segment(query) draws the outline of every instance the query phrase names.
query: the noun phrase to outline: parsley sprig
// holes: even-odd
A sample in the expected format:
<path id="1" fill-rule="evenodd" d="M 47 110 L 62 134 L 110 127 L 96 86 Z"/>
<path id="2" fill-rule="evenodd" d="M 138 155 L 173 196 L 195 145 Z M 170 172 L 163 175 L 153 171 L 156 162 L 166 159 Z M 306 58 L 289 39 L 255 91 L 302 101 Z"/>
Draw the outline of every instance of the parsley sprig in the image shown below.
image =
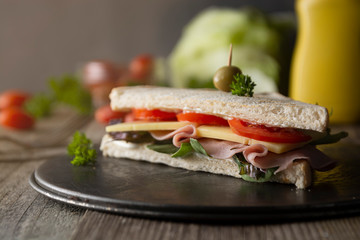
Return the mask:
<path id="1" fill-rule="evenodd" d="M 74 76 L 68 75 L 62 77 L 49 79 L 48 83 L 49 89 L 49 93 L 40 93 L 35 95 L 25 103 L 25 108 L 27 112 L 36 118 L 40 118 L 48 116 L 51 114 L 55 104 L 60 103 L 67 105 L 73 108 L 81 114 L 90 114 L 93 109 L 91 96 L 89 92 L 81 86 L 80 80 Z"/>
<path id="2" fill-rule="evenodd" d="M 72 142 L 70 142 L 67 148 L 68 154 L 70 156 L 74 157 L 70 164 L 72 164 L 76 166 L 85 165 L 93 165 L 95 162 L 97 154 L 95 149 L 92 146 L 92 142 L 91 140 L 87 138 L 85 134 L 78 131 L 77 130 L 73 136 Z"/>
<path id="3" fill-rule="evenodd" d="M 38 94 L 33 96 L 33 97 L 26 101 L 24 106 L 26 111 L 31 115 L 36 118 L 42 118 L 50 115 L 54 101 L 51 97 L 45 94 L 41 93 Z"/>
<path id="4" fill-rule="evenodd" d="M 238 73 L 235 75 L 234 76 L 234 80 L 230 85 L 231 91 L 233 95 L 243 96 L 248 97 L 252 97 L 254 93 L 254 87 L 257 85 L 252 81 L 250 76 Z"/>
<path id="5" fill-rule="evenodd" d="M 73 76 L 65 76 L 61 78 L 53 78 L 49 80 L 49 85 L 52 91 L 52 94 L 57 102 L 63 103 L 70 106 L 74 107 L 79 113 L 83 114 L 87 114 L 91 113 L 92 109 L 92 105 L 91 96 L 89 92 L 84 89 L 77 78 Z"/>

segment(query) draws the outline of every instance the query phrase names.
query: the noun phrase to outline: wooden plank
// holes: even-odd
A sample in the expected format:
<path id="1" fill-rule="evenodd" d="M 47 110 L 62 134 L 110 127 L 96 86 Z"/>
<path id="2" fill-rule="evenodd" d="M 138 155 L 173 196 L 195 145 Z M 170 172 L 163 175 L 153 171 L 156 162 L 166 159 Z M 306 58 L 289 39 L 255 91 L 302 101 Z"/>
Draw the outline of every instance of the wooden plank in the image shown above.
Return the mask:
<path id="1" fill-rule="evenodd" d="M 28 161 L 30 162 L 12 163 L 0 163 L 0 239 L 65 239 L 69 238 L 71 233 L 76 227 L 85 210 L 65 205 L 49 199 L 39 194 L 29 186 L 28 180 L 33 170 L 39 166 L 44 161 Z"/>
<path id="2" fill-rule="evenodd" d="M 311 239 L 327 239 L 331 240 L 344 239 L 360 239 L 360 217 L 356 217 L 315 221 L 287 223 L 283 224 L 251 225 L 223 225 L 220 223 L 217 225 L 194 223 L 188 223 L 161 221 L 127 217 L 105 213 L 92 211 L 88 211 L 84 216 L 79 225 L 72 235 L 71 239 L 128 239 L 135 239 L 139 240 L 146 239 L 169 239 L 173 240 L 182 239 L 202 239 L 206 240 L 219 239 L 244 239 L 248 240 L 255 239 L 292 239 L 296 240 Z"/>

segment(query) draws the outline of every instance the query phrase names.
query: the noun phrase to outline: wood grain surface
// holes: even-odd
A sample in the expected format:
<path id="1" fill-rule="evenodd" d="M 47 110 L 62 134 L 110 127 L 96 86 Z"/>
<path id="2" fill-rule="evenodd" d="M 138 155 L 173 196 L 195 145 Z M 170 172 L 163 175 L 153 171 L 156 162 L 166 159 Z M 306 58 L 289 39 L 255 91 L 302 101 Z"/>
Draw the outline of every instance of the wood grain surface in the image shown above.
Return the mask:
<path id="1" fill-rule="evenodd" d="M 58 154 L 63 154 L 65 145 L 74 130 L 70 125 L 64 124 L 64 118 L 71 118 L 71 113 L 40 121 L 34 130 L 27 132 L 16 132 L 0 129 L 0 239 L 170 239 L 174 240 L 179 239 L 265 239 L 360 239 L 360 216 L 288 223 L 251 225 L 232 223 L 234 224 L 224 224 L 220 222 L 212 224 L 183 222 L 162 221 L 129 217 L 78 208 L 54 201 L 38 193 L 29 186 L 28 181 L 32 172 L 46 160 Z M 43 135 L 42 143 L 57 136 L 51 133 L 54 129 L 43 130 L 43 125 L 62 127 L 64 132 L 68 129 L 72 130 L 58 138 L 59 142 L 48 147 L 35 145 L 25 147 L 15 141 L 9 141 L 9 136 L 13 139 L 22 140 L 29 145 L 34 144 L 39 133 Z M 96 144 L 104 133 L 103 127 L 92 121 L 85 120 L 77 129 L 85 132 Z M 360 146 L 360 125 L 334 126 L 336 130 L 342 129 L 349 132 L 349 138 L 344 141 Z M 360 147 L 356 157 L 360 159 Z M 52 142 L 56 142 L 53 138 Z"/>

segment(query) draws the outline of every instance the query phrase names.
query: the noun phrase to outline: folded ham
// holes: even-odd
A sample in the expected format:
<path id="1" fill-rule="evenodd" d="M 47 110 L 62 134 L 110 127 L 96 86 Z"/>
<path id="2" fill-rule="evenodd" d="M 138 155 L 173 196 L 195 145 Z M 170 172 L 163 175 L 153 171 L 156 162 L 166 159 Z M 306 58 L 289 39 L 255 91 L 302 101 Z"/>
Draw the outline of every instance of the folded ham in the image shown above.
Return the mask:
<path id="1" fill-rule="evenodd" d="M 167 131 L 154 131 L 150 132 L 153 138 L 157 140 L 161 141 L 173 138 L 173 145 L 177 147 L 180 147 L 182 142 L 189 142 L 190 138 L 197 138 L 196 126 L 192 125 L 188 125 L 171 132 Z"/>
<path id="2" fill-rule="evenodd" d="M 212 158 L 225 159 L 232 158 L 235 154 L 242 153 L 247 161 L 256 167 L 262 169 L 278 167 L 275 174 L 284 170 L 291 166 L 294 161 L 302 159 L 307 160 L 310 164 L 312 168 L 319 171 L 326 170 L 335 165 L 336 161 L 330 158 L 314 147 L 316 146 L 308 145 L 304 147 L 280 154 L 276 154 L 268 151 L 266 147 L 260 144 L 249 145 L 228 141 L 205 138 L 201 138 L 197 140 Z M 162 140 L 173 139 L 173 144 L 179 148 L 183 142 L 189 142 L 191 137 L 197 139 L 196 127 L 192 125 L 188 125 L 186 126 L 171 132 L 165 131 L 157 131 L 151 132 L 152 136 L 157 140 Z"/>

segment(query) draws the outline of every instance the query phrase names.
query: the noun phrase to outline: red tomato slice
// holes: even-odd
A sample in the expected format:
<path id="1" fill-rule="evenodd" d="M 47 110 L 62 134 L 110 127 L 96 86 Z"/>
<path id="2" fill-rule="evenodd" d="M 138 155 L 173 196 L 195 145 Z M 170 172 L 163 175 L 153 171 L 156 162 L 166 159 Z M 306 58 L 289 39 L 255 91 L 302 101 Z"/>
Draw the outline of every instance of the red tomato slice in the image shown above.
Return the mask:
<path id="1" fill-rule="evenodd" d="M 180 113 L 176 115 L 178 121 L 187 121 L 197 123 L 201 125 L 210 125 L 227 126 L 229 125 L 227 121 L 228 120 L 223 119 L 223 118 L 211 115 L 204 114 L 198 113 L 193 113 L 190 112 L 186 113 Z"/>
<path id="2" fill-rule="evenodd" d="M 16 90 L 9 90 L 0 94 L 0 109 L 3 109 L 11 107 L 21 107 L 24 103 L 26 100 L 30 98 L 30 94 L 27 93 L 22 91 Z"/>
<path id="3" fill-rule="evenodd" d="M 110 106 L 111 105 L 105 105 L 105 106 L 98 108 L 95 113 L 95 118 L 98 122 L 103 124 L 107 124 L 112 120 L 123 119 L 126 113 L 124 112 L 117 111 L 113 111 Z"/>
<path id="4" fill-rule="evenodd" d="M 22 130 L 29 129 L 33 127 L 35 122 L 33 117 L 32 117 L 21 109 L 22 108 L 15 107 L 11 107 L 5 109 L 0 112 L 0 124 L 5 127 L 7 127 L 13 129 L 17 129 Z"/>
<path id="5" fill-rule="evenodd" d="M 244 121 L 239 119 L 232 119 L 228 121 L 230 126 L 233 132 L 239 135 L 261 141 L 281 143 L 295 143 L 307 141 L 311 139 L 311 137 L 298 130 L 290 128 L 267 127 L 263 125 L 253 124 Z"/>
<path id="6" fill-rule="evenodd" d="M 176 113 L 174 112 L 168 112 L 157 109 L 152 110 L 144 109 L 134 109 L 132 110 L 134 118 L 137 120 L 142 120 L 161 121 L 167 121 L 176 120 Z"/>

